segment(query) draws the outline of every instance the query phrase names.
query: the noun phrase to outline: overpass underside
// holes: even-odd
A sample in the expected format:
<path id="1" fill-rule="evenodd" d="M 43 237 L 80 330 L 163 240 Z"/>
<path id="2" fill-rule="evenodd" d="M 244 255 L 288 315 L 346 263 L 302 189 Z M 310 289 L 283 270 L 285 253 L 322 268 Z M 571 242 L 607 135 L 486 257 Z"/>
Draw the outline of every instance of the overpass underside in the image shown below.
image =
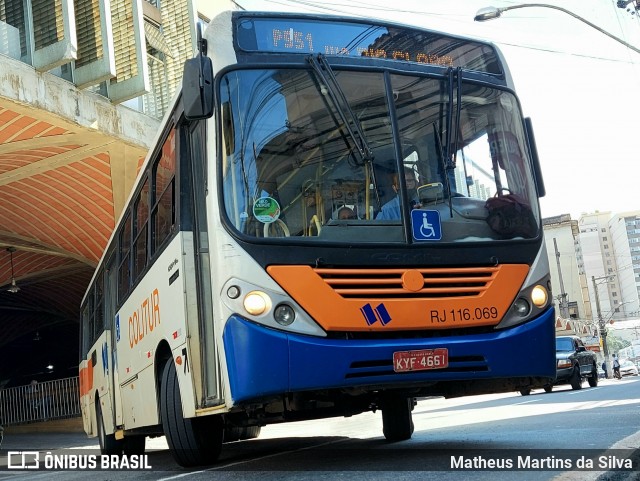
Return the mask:
<path id="1" fill-rule="evenodd" d="M 52 349 L 72 350 L 77 358 L 77 332 L 80 302 L 130 192 L 139 168 L 156 133 L 158 121 L 120 105 L 115 105 L 100 95 L 76 88 L 73 84 L 49 73 L 38 72 L 31 66 L 0 54 L 0 333 L 0 382 L 21 372 L 33 372 L 32 364 L 44 367 Z"/>

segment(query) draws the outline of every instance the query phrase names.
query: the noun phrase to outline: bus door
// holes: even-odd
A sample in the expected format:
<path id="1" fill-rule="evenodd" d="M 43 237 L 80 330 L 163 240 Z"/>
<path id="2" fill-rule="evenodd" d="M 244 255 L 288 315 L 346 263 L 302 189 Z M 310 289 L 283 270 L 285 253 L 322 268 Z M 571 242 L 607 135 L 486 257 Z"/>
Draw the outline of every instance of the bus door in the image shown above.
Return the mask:
<path id="1" fill-rule="evenodd" d="M 181 227 L 185 230 L 183 240 L 184 253 L 194 253 L 191 259 L 185 258 L 185 264 L 193 263 L 195 286 L 194 290 L 187 289 L 187 296 L 195 292 L 197 308 L 199 343 L 191 342 L 190 349 L 192 356 L 197 355 L 201 368 L 193 373 L 202 372 L 202 379 L 193 378 L 197 394 L 200 398 L 198 403 L 202 408 L 223 404 L 217 349 L 215 342 L 211 274 L 211 258 L 207 222 L 206 186 L 207 172 L 207 159 L 205 141 L 205 121 L 200 121 L 186 125 L 181 131 L 181 154 L 184 160 L 180 164 L 181 168 L 180 177 Z"/>
<path id="2" fill-rule="evenodd" d="M 112 374 L 109 378 L 109 383 L 108 387 L 111 406 L 111 415 L 113 416 L 114 426 L 121 426 L 124 422 L 122 412 L 122 406 L 120 392 L 120 386 L 117 365 L 117 343 L 120 326 L 116 324 L 115 316 L 116 312 L 118 272 L 115 252 L 112 252 L 106 264 L 106 270 L 104 291 L 105 307 L 105 327 L 108 333 L 108 353 Z"/>

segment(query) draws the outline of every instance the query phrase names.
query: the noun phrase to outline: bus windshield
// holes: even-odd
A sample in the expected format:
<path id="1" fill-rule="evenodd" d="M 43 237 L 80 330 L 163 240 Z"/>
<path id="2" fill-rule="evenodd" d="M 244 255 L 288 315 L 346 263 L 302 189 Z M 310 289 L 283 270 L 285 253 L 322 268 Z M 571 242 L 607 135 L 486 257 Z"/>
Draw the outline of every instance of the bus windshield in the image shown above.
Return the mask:
<path id="1" fill-rule="evenodd" d="M 250 69 L 232 71 L 221 77 L 219 98 L 221 102 L 223 202 L 230 224 L 242 234 L 255 237 L 354 243 L 425 241 L 458 242 L 502 240 L 487 221 L 486 199 L 506 193 L 515 194 L 522 203 L 529 206 L 537 224 L 539 219 L 535 190 L 518 102 L 511 93 L 450 76 L 442 78 L 368 71 L 352 71 L 320 66 L 311 58 L 306 68 Z M 438 236 L 405 235 L 406 228 L 437 218 Z M 537 231 L 511 237 L 536 237 Z"/>

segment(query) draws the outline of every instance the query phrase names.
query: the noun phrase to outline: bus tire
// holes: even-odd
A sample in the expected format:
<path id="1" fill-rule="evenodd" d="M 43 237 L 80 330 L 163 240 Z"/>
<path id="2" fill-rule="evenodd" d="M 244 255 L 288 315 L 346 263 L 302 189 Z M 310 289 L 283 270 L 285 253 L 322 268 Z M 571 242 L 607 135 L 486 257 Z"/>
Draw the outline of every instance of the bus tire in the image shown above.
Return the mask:
<path id="1" fill-rule="evenodd" d="M 123 450 L 125 455 L 140 455 L 144 454 L 145 450 L 146 438 L 144 435 L 132 435 L 124 437 L 123 442 L 124 440 Z"/>
<path id="2" fill-rule="evenodd" d="M 108 455 L 121 455 L 123 452 L 123 440 L 117 440 L 114 434 L 106 434 L 104 426 L 103 416 L 99 400 L 96 398 L 96 416 L 98 436 L 101 454 Z"/>
<path id="3" fill-rule="evenodd" d="M 168 359 L 163 369 L 161 387 L 160 406 L 163 430 L 171 453 L 177 463 L 184 467 L 198 466 L 213 464 L 220 455 L 224 430 L 221 417 L 212 415 L 200 418 L 183 418 L 182 404 L 175 365 L 172 359 Z"/>
<path id="4" fill-rule="evenodd" d="M 258 437 L 261 431 L 261 426 L 245 426 L 241 427 L 235 426 L 227 426 L 224 430 L 224 442 L 231 442 L 235 441 L 242 440 L 254 439 Z"/>
<path id="5" fill-rule="evenodd" d="M 414 426 L 412 418 L 413 397 L 391 396 L 385 399 L 382 409 L 383 433 L 387 441 L 394 442 L 410 439 L 414 430 Z"/>

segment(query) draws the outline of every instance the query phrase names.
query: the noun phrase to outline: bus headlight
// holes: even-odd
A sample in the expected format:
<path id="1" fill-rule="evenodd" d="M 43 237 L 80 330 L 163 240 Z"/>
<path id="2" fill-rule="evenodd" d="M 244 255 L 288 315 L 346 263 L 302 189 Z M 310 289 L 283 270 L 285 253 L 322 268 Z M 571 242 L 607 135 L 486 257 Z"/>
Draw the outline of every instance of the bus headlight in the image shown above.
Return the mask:
<path id="1" fill-rule="evenodd" d="M 263 292 L 259 291 L 250 291 L 245 297 L 243 301 L 243 305 L 246 312 L 252 315 L 257 316 L 263 314 L 271 308 L 271 300 L 268 295 Z"/>
<path id="2" fill-rule="evenodd" d="M 292 307 L 286 304 L 279 304 L 275 309 L 273 314 L 275 321 L 279 324 L 283 326 L 287 326 L 293 323 L 295 319 L 295 312 Z"/>
<path id="3" fill-rule="evenodd" d="M 532 319 L 536 318 L 550 308 L 550 303 L 551 291 L 546 287 L 550 276 L 546 275 L 540 278 L 531 281 L 527 280 L 523 286 L 501 321 L 495 328 L 502 329 L 519 325 Z"/>
<path id="4" fill-rule="evenodd" d="M 536 307 L 540 308 L 544 307 L 547 303 L 548 299 L 548 292 L 546 288 L 541 285 L 536 285 L 532 290 L 531 295 L 531 299 L 533 303 Z"/>

